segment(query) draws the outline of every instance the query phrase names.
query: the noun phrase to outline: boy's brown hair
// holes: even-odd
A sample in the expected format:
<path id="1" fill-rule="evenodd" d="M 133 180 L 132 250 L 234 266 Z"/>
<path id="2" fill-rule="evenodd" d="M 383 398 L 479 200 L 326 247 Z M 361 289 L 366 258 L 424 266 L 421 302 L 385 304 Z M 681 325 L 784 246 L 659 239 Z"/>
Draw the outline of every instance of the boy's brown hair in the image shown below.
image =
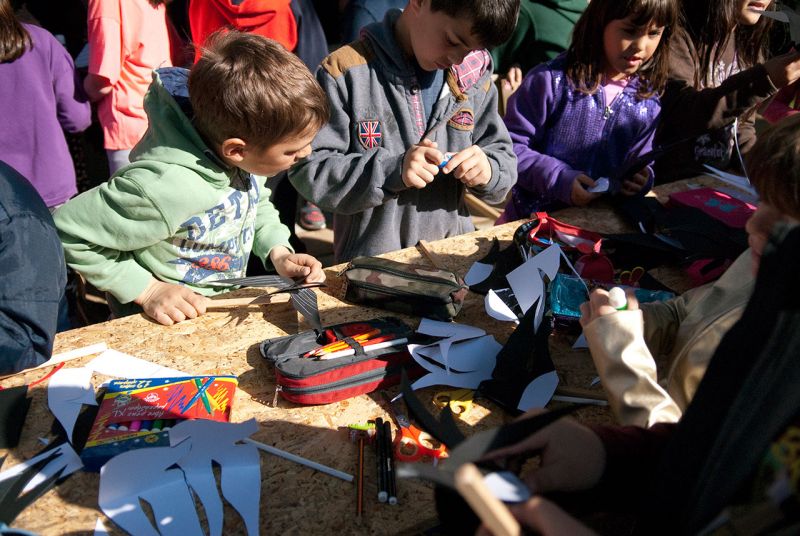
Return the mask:
<path id="1" fill-rule="evenodd" d="M 467 17 L 472 20 L 472 30 L 485 48 L 492 48 L 502 44 L 509 39 L 516 25 L 520 7 L 520 0 L 495 0 L 491 1 L 479 0 L 431 0 L 430 11 L 440 11 L 453 18 Z"/>
<path id="2" fill-rule="evenodd" d="M 216 32 L 208 40 L 200 58 L 191 70 L 188 83 L 195 127 L 212 142 L 220 144 L 226 139 L 239 138 L 257 148 L 266 148 L 293 136 L 320 129 L 328 120 L 330 112 L 327 96 L 302 61 L 275 41 L 256 35 L 231 30 Z"/>
<path id="3" fill-rule="evenodd" d="M 748 153 L 746 166 L 750 180 L 762 199 L 782 212 L 800 220 L 800 114 L 795 114 L 780 121 L 759 134 L 757 141 Z"/>

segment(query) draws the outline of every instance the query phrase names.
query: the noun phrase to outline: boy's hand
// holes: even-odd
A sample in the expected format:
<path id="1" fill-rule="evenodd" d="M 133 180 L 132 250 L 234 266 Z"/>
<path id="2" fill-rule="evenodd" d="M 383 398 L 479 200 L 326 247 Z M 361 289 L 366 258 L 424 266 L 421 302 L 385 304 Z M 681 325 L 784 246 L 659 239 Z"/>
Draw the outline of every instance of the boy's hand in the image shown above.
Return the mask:
<path id="1" fill-rule="evenodd" d="M 307 254 L 293 253 L 287 248 L 283 246 L 277 246 L 270 251 L 269 257 L 279 275 L 295 279 L 302 277 L 305 283 L 309 283 L 324 282 L 326 278 L 322 268 L 322 263 L 312 256 Z"/>
<path id="2" fill-rule="evenodd" d="M 591 178 L 584 174 L 579 174 L 572 183 L 571 200 L 572 204 L 576 206 L 584 206 L 602 195 L 601 193 L 592 193 L 586 189 L 595 186 L 595 181 Z"/>
<path id="3" fill-rule="evenodd" d="M 491 167 L 487 156 L 479 146 L 474 145 L 470 147 L 454 154 L 442 169 L 443 172 L 448 173 L 453 172 L 453 176 L 463 183 L 466 187 L 474 187 L 487 184 L 491 179 Z"/>
<path id="4" fill-rule="evenodd" d="M 622 185 L 621 191 L 622 195 L 631 196 L 639 194 L 649 181 L 649 170 L 645 167 L 639 171 L 629 179 L 624 181 Z"/>
<path id="5" fill-rule="evenodd" d="M 192 291 L 185 286 L 163 282 L 152 278 L 146 289 L 133 301 L 143 308 L 146 315 L 163 325 L 170 325 L 187 319 L 192 319 L 206 312 L 207 298 Z"/>
<path id="6" fill-rule="evenodd" d="M 443 155 L 437 148 L 437 144 L 425 138 L 420 144 L 412 146 L 406 153 L 403 162 L 401 178 L 406 187 L 420 189 L 424 188 L 432 181 L 439 172 L 438 164 L 442 161 Z"/>

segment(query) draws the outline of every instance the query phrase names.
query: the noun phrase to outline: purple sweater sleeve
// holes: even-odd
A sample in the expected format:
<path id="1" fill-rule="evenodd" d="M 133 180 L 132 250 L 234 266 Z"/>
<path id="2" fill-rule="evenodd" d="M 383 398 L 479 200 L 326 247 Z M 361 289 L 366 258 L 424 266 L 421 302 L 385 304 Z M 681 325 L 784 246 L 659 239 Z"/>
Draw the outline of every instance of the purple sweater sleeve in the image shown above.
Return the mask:
<path id="1" fill-rule="evenodd" d="M 572 184 L 581 171 L 571 169 L 566 163 L 539 151 L 545 144 L 545 125 L 555 105 L 555 98 L 553 90 L 553 73 L 543 65 L 529 72 L 518 90 L 509 100 L 505 121 L 513 143 L 513 148 L 518 160 L 518 186 L 528 191 L 541 194 L 546 193 L 570 205 Z"/>
<path id="2" fill-rule="evenodd" d="M 56 100 L 58 122 L 66 132 L 74 133 L 84 131 L 91 124 L 91 108 L 83 90 L 72 60 L 67 51 L 53 37 L 51 45 L 51 61 L 53 77 L 53 88 Z"/>

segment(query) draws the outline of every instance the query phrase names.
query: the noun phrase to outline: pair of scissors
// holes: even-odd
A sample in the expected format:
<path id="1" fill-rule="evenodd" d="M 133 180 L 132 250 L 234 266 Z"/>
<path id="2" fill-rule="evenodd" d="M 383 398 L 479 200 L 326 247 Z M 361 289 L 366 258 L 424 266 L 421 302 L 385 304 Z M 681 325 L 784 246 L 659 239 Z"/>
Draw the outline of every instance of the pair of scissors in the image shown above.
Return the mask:
<path id="1" fill-rule="evenodd" d="M 637 286 L 640 279 L 645 273 L 644 267 L 638 266 L 631 270 L 627 270 L 623 271 L 619 274 L 618 281 L 620 284 L 628 286 Z"/>
<path id="2" fill-rule="evenodd" d="M 413 425 L 404 414 L 400 412 L 386 393 L 382 391 L 382 395 L 389 405 L 389 411 L 398 427 L 398 432 L 395 439 L 395 457 L 399 460 L 405 462 L 415 462 L 427 456 L 436 460 L 447 457 L 447 448 L 427 433 Z"/>
<path id="3" fill-rule="evenodd" d="M 463 417 L 467 415 L 472 408 L 474 394 L 474 390 L 463 388 L 458 389 L 441 391 L 434 394 L 433 402 L 437 407 L 444 408 L 448 404 L 453 414 Z"/>

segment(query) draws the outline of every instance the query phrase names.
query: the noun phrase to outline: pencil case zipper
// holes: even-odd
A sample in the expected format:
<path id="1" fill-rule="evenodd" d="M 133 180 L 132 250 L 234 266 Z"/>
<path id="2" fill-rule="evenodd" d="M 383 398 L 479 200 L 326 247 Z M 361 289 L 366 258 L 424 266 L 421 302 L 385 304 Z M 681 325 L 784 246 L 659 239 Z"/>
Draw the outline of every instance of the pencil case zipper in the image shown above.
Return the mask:
<path id="1" fill-rule="evenodd" d="M 394 366 L 367 372 L 359 375 L 353 376 L 348 379 L 316 386 L 308 387 L 288 387 L 285 385 L 280 385 L 280 391 L 291 395 L 316 394 L 339 390 L 371 381 L 392 376 L 398 374 L 403 367 L 401 364 Z"/>
<path id="2" fill-rule="evenodd" d="M 389 267 L 378 265 L 372 266 L 368 264 L 360 264 L 356 265 L 352 265 L 345 269 L 344 272 L 355 269 L 374 270 L 383 272 L 400 277 L 428 283 L 438 283 L 455 289 L 459 289 L 463 286 L 444 277 L 430 276 L 423 276 L 400 270 L 396 270 Z"/>
<path id="3" fill-rule="evenodd" d="M 396 289 L 388 289 L 386 287 L 361 281 L 351 280 L 350 279 L 349 284 L 356 287 L 369 290 L 389 296 L 394 296 L 403 295 L 412 297 L 418 300 L 426 300 L 435 299 L 447 304 L 451 303 L 452 299 L 450 290 L 446 295 L 438 294 L 433 294 L 422 296 L 418 293 Z M 457 285 L 453 285 L 452 289 L 462 288 Z M 423 281 L 429 282 L 429 280 L 420 279 Z"/>

